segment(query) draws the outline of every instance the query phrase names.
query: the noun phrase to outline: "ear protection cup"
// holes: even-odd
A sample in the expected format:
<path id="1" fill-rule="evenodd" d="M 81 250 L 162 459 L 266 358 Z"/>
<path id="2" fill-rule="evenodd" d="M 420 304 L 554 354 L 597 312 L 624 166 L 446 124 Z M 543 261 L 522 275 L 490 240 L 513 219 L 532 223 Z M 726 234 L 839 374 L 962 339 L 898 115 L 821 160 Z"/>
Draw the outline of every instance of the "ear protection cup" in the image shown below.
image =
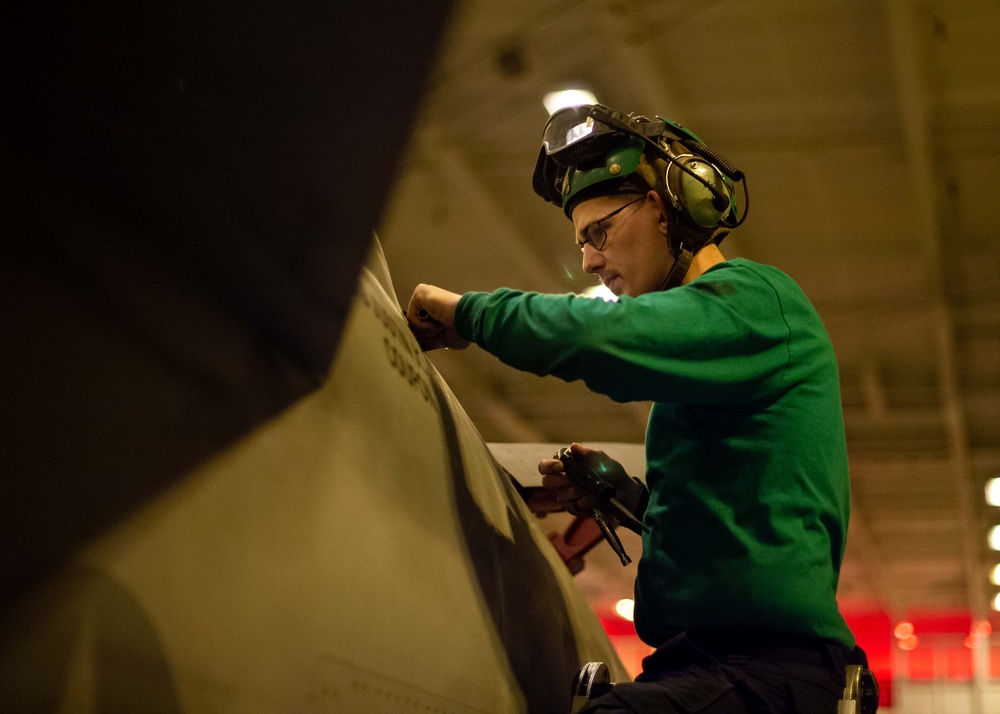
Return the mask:
<path id="1" fill-rule="evenodd" d="M 691 153 L 685 153 L 676 155 L 671 152 L 663 182 L 666 194 L 676 211 L 695 226 L 704 229 L 713 229 L 719 227 L 721 221 L 728 216 L 734 208 L 734 193 L 732 185 L 715 165 L 704 158 Z"/>

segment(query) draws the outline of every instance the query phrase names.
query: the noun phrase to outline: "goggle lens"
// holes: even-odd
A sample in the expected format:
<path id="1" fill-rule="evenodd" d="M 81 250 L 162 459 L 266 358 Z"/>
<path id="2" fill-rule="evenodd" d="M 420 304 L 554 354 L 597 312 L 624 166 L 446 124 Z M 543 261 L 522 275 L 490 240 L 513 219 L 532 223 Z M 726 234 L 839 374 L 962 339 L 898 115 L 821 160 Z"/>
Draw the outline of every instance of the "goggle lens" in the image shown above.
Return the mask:
<path id="1" fill-rule="evenodd" d="M 575 107 L 568 107 L 555 112 L 549 119 L 543 131 L 543 147 L 546 154 L 564 165 L 580 162 L 582 159 L 593 158 L 600 155 L 602 148 L 586 146 L 592 139 L 612 131 L 609 127 L 589 116 L 591 105 L 582 105 Z"/>

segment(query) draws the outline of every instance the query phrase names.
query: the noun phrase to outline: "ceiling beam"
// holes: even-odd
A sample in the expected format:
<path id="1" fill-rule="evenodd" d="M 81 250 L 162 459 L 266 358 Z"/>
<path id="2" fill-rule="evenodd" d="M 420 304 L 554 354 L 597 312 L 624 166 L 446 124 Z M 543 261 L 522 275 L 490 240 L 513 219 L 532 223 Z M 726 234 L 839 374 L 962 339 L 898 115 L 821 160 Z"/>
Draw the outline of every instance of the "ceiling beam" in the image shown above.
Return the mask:
<path id="1" fill-rule="evenodd" d="M 979 556 L 979 542 L 983 536 L 977 526 L 977 504 L 973 496 L 971 463 L 968 446 L 967 427 L 960 393 L 954 331 L 954 319 L 946 295 L 942 260 L 945 252 L 940 229 L 940 209 L 937 198 L 939 185 L 931 150 L 929 98 L 923 74 L 924 60 L 920 47 L 918 20 L 912 3 L 907 0 L 884 0 L 884 4 L 899 111 L 899 119 L 903 132 L 913 191 L 913 216 L 911 230 L 923 248 L 928 260 L 929 283 L 935 291 L 932 313 L 936 328 L 939 386 L 947 428 L 952 477 L 958 501 L 968 606 L 974 618 L 985 617 L 986 609 L 984 566 Z"/>

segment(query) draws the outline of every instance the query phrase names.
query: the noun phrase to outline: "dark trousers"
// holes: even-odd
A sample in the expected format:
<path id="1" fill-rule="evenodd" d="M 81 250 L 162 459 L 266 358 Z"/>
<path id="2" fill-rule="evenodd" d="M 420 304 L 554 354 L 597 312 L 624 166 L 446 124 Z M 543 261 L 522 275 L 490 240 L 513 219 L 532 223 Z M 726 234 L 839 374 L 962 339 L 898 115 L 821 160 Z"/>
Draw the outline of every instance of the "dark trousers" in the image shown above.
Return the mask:
<path id="1" fill-rule="evenodd" d="M 799 637 L 764 631 L 740 630 L 721 633 L 680 633 L 643 660 L 643 671 L 633 682 L 616 685 L 611 693 L 593 700 L 580 714 L 646 713 L 763 714 L 834 714 L 845 687 L 845 664 L 865 658 L 860 648 L 852 652 L 839 645 L 814 638 Z"/>

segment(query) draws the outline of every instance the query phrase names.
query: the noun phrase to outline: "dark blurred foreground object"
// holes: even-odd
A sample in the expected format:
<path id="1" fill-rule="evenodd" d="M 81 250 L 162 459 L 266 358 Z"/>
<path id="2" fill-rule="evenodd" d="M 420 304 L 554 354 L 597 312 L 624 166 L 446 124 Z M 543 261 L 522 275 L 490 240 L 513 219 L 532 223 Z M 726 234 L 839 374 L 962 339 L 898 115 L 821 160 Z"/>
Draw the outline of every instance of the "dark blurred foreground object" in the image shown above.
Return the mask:
<path id="1" fill-rule="evenodd" d="M 362 260 L 392 183 L 448 12 L 449 2 L 192 2 L 9 3 L 0 14 L 4 109 L 0 114 L 0 563 L 0 606 L 64 562 L 74 549 L 133 510 L 187 471 L 317 386 L 331 361 Z"/>

